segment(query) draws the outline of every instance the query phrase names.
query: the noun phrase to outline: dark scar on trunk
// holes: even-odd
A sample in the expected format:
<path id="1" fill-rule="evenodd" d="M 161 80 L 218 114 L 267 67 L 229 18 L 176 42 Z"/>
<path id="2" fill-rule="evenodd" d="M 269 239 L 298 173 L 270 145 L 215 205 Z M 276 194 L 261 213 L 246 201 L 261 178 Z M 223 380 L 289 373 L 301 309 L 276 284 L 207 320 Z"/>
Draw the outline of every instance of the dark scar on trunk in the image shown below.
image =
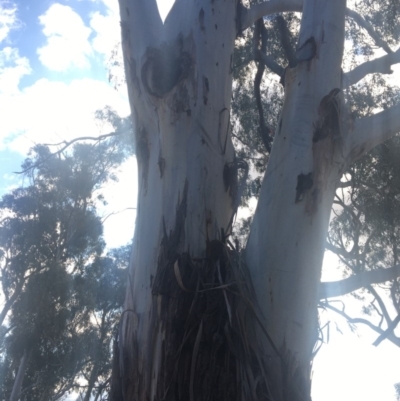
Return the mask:
<path id="1" fill-rule="evenodd" d="M 313 185 L 313 175 L 311 171 L 310 173 L 306 174 L 302 174 L 302 173 L 298 175 L 297 180 L 296 192 L 295 203 L 299 203 L 303 199 L 305 192 L 311 189 Z"/>

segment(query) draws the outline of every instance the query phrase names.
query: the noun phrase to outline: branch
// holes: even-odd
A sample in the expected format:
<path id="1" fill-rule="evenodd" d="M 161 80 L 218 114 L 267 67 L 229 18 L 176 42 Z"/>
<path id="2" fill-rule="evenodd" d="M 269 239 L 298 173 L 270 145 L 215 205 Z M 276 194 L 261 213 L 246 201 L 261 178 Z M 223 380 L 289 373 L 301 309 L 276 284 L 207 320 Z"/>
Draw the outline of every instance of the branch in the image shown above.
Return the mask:
<path id="1" fill-rule="evenodd" d="M 346 147 L 348 150 L 347 159 L 347 163 L 350 164 L 378 145 L 389 139 L 397 133 L 400 132 L 400 103 L 379 113 L 366 117 L 356 119 L 354 123 L 354 129 L 351 135 L 347 139 Z"/>
<path id="2" fill-rule="evenodd" d="M 51 157 L 56 156 L 60 154 L 70 146 L 74 143 L 78 141 L 89 140 L 91 140 L 99 142 L 110 137 L 117 136 L 121 134 L 122 133 L 111 132 L 113 133 L 104 134 L 97 137 L 84 136 L 75 138 L 70 141 L 65 141 L 55 144 L 44 144 L 44 146 L 58 146 L 62 144 L 64 146 L 57 151 L 53 153 L 51 153 L 49 157 L 39 163 L 35 163 L 29 167 L 22 171 L 18 172 L 14 172 L 14 174 L 23 174 L 30 170 L 34 169 L 48 161 Z"/>
<path id="3" fill-rule="evenodd" d="M 387 54 L 387 55 L 366 62 L 356 67 L 352 70 L 344 74 L 343 75 L 343 82 L 345 87 L 349 87 L 357 83 L 367 75 L 372 73 L 391 74 L 393 73 L 391 66 L 394 64 L 400 63 L 400 47 L 396 52 Z"/>
<path id="4" fill-rule="evenodd" d="M 400 265 L 397 265 L 390 268 L 380 269 L 367 271 L 354 275 L 342 280 L 330 282 L 323 282 L 320 284 L 319 299 L 323 299 L 341 296 L 355 291 L 361 288 L 371 286 L 369 285 L 389 281 L 400 277 Z"/>
<path id="5" fill-rule="evenodd" d="M 241 11 L 241 22 L 240 26 L 242 31 L 246 30 L 248 28 L 254 24 L 257 20 L 265 16 L 281 12 L 301 12 L 303 9 L 303 0 L 269 0 L 253 6 L 249 8 L 243 7 Z"/>
<path id="6" fill-rule="evenodd" d="M 389 335 L 393 334 L 393 331 L 396 327 L 400 321 L 400 314 L 397 315 L 397 316 L 391 323 L 385 331 L 385 332 L 380 335 L 375 341 L 373 344 L 374 346 L 378 346 L 384 339 L 388 338 Z"/>
<path id="7" fill-rule="evenodd" d="M 285 69 L 278 64 L 271 56 L 267 56 L 267 55 L 260 52 L 258 52 L 258 54 L 259 60 L 265 64 L 265 66 L 282 78 L 284 74 L 285 70 Z"/>
<path id="8" fill-rule="evenodd" d="M 372 329 L 374 331 L 380 334 L 380 335 L 384 334 L 384 330 L 374 325 L 369 321 L 365 319 L 359 318 L 352 318 L 343 311 L 340 310 L 328 303 L 323 303 L 323 306 L 334 311 L 346 319 L 349 323 L 356 324 L 361 324 L 359 323 L 366 325 Z M 396 337 L 393 333 L 389 333 L 387 337 L 393 344 L 400 347 L 400 338 Z"/>
<path id="9" fill-rule="evenodd" d="M 343 181 L 339 181 L 336 188 L 339 189 L 339 188 L 344 189 L 352 186 L 354 181 L 350 180 L 345 182 Z"/>
<path id="10" fill-rule="evenodd" d="M 290 39 L 291 39 L 291 33 L 284 18 L 280 14 L 276 19 L 276 23 L 278 31 L 279 31 L 281 44 L 285 55 L 288 61 L 288 66 L 291 68 L 295 67 L 298 63 L 295 51 L 292 47 Z"/>
<path id="11" fill-rule="evenodd" d="M 393 53 L 389 46 L 385 41 L 381 39 L 377 33 L 375 31 L 372 25 L 367 21 L 359 14 L 355 11 L 348 8 L 346 10 L 346 14 L 356 22 L 357 24 L 365 29 L 374 41 L 376 45 L 382 48 L 387 52 L 385 53 Z"/>

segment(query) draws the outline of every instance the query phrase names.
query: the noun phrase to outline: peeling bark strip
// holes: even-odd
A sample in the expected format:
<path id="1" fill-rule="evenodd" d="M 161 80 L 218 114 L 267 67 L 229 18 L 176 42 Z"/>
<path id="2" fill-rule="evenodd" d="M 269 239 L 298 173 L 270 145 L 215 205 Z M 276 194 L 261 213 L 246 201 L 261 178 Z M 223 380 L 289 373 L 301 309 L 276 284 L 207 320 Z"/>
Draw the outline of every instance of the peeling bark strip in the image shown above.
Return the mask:
<path id="1" fill-rule="evenodd" d="M 186 180 L 185 182 L 181 201 L 177 206 L 176 212 L 175 225 L 174 229 L 168 234 L 165 227 L 165 223 L 163 221 L 163 227 L 164 233 L 161 245 L 161 249 L 158 263 L 158 267 L 152 290 L 153 295 L 168 293 L 171 282 L 172 273 L 174 264 L 178 257 L 183 240 L 187 206 L 188 182 Z"/>
<path id="2" fill-rule="evenodd" d="M 163 334 L 162 353 L 163 357 L 156 386 L 153 389 L 156 399 L 168 401 L 219 401 L 244 400 L 257 401 L 261 399 L 279 400 L 283 399 L 293 401 L 309 401 L 310 382 L 296 365 L 296 358 L 285 348 L 279 351 L 273 343 L 256 306 L 255 295 L 247 269 L 238 252 L 221 241 L 216 239 L 206 242 L 206 258 L 193 257 L 187 253 L 176 253 L 186 203 L 184 194 L 178 207 L 176 228 L 165 240 L 160 262 L 166 262 L 163 277 L 153 303 L 154 307 L 161 306 L 157 313 Z M 134 358 L 117 360 L 125 355 L 117 348 L 125 341 L 120 336 L 120 342 L 114 341 L 114 353 L 111 401 L 124 401 L 138 398 L 133 388 L 139 383 L 130 382 L 130 378 L 135 378 L 137 367 Z M 270 345 L 269 353 L 262 351 L 254 340 L 254 324 L 260 327 Z M 167 262 L 176 259 L 174 268 Z M 137 339 L 133 338 L 133 348 L 137 347 Z M 122 380 L 123 394 L 119 391 Z"/>

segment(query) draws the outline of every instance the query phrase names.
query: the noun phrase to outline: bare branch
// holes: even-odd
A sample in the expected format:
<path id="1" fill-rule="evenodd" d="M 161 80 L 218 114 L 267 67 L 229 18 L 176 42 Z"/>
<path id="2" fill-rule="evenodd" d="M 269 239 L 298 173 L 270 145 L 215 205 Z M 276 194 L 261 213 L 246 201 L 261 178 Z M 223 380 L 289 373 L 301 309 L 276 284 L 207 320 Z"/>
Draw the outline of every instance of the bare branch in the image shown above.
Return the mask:
<path id="1" fill-rule="evenodd" d="M 365 288 L 372 294 L 379 305 L 381 312 L 380 311 L 379 315 L 384 317 L 388 325 L 389 324 L 392 322 L 384 302 L 381 297 L 378 293 L 372 286 L 373 285 L 369 285 Z M 377 310 L 376 306 L 374 306 L 376 310 Z"/>
<path id="2" fill-rule="evenodd" d="M 353 185 L 353 181 L 351 180 L 344 182 L 343 181 L 339 181 L 338 185 L 337 183 L 337 188 L 341 188 L 342 189 L 350 187 Z"/>
<path id="3" fill-rule="evenodd" d="M 292 68 L 296 66 L 298 62 L 295 51 L 292 47 L 290 42 L 291 34 L 289 30 L 286 22 L 284 18 L 279 15 L 276 19 L 276 23 L 280 36 L 281 44 L 288 62 L 289 67 Z"/>
<path id="4" fill-rule="evenodd" d="M 255 5 L 250 8 L 243 8 L 241 12 L 241 30 L 244 31 L 256 22 L 256 21 L 264 16 L 274 14 L 280 12 L 301 12 L 303 9 L 303 0 L 270 0 Z"/>
<path id="5" fill-rule="evenodd" d="M 320 285 L 319 298 L 323 299 L 341 296 L 350 293 L 359 289 L 367 287 L 373 284 L 381 283 L 395 279 L 400 277 L 400 265 L 397 265 L 390 268 L 380 269 L 362 272 L 342 280 L 330 282 L 322 282 Z"/>
<path id="6" fill-rule="evenodd" d="M 125 211 L 130 210 L 137 210 L 137 208 L 135 207 L 129 207 L 125 208 L 116 212 L 112 212 L 107 215 L 101 222 L 103 225 L 104 223 L 110 216 L 115 215 L 116 215 Z"/>
<path id="7" fill-rule="evenodd" d="M 327 241 L 325 247 L 328 250 L 336 254 L 336 255 L 340 255 L 348 259 L 356 259 L 357 257 L 357 255 L 353 254 L 345 249 L 346 248 L 338 247 L 334 246 L 333 244 Z"/>
<path id="8" fill-rule="evenodd" d="M 265 66 L 282 78 L 284 74 L 285 70 L 285 69 L 278 64 L 271 56 L 267 56 L 267 55 L 260 52 L 259 53 L 260 62 L 261 60 L 265 65 Z"/>
<path id="9" fill-rule="evenodd" d="M 387 55 L 366 62 L 356 67 L 352 70 L 344 74 L 343 75 L 343 84 L 345 87 L 349 87 L 357 83 L 367 75 L 372 73 L 391 74 L 393 73 L 391 66 L 394 64 L 400 63 L 400 47 L 396 52 L 387 54 Z"/>
<path id="10" fill-rule="evenodd" d="M 400 321 L 400 314 L 397 315 L 397 316 L 391 323 L 385 331 L 385 332 L 380 335 L 375 341 L 373 344 L 374 346 L 378 346 L 384 339 L 388 338 L 388 337 L 391 333 L 392 335 L 394 330 Z"/>
<path id="11" fill-rule="evenodd" d="M 372 25 L 367 21 L 359 14 L 355 11 L 348 8 L 346 10 L 346 14 L 356 22 L 357 24 L 365 29 L 374 41 L 376 45 L 382 48 L 387 52 L 385 53 L 393 53 L 389 46 L 385 41 L 381 39 L 377 33 L 375 31 Z"/>
<path id="12" fill-rule="evenodd" d="M 362 324 L 366 325 L 372 329 L 374 331 L 381 335 L 385 333 L 385 331 L 371 323 L 371 322 L 365 319 L 359 318 L 352 318 L 348 315 L 344 311 L 340 310 L 328 303 L 322 303 L 323 307 L 330 309 L 334 311 L 346 319 L 349 323 L 356 324 Z M 390 333 L 389 333 L 387 337 L 391 342 L 397 346 L 400 346 L 400 338 L 396 337 L 392 332 Z"/>
<path id="13" fill-rule="evenodd" d="M 354 129 L 347 139 L 347 163 L 350 164 L 378 145 L 389 139 L 397 133 L 400 132 L 400 103 L 379 113 L 367 117 L 363 117 L 355 120 L 354 125 Z"/>
<path id="14" fill-rule="evenodd" d="M 70 141 L 65 141 L 55 144 L 45 144 L 45 146 L 58 146 L 62 144 L 64 145 L 57 151 L 53 153 L 48 157 L 44 160 L 39 163 L 36 163 L 22 171 L 18 172 L 14 172 L 14 174 L 23 174 L 30 170 L 31 170 L 38 167 L 39 165 L 43 164 L 51 158 L 60 154 L 70 146 L 76 142 L 86 140 L 92 140 L 98 142 L 99 142 L 106 139 L 110 137 L 121 135 L 121 133 L 112 132 L 107 134 L 101 135 L 97 137 L 86 136 L 80 137 L 75 138 Z"/>

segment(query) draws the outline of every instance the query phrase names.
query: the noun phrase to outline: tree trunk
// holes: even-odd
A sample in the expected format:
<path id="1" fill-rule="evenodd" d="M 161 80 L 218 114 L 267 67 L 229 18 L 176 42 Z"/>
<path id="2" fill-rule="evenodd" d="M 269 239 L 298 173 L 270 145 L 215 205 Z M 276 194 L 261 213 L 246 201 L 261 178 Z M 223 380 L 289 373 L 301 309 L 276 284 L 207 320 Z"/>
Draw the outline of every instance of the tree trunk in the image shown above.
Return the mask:
<path id="1" fill-rule="evenodd" d="M 311 356 L 317 337 L 317 306 L 322 263 L 331 208 L 336 188 L 345 167 L 343 143 L 346 128 L 342 121 L 341 72 L 344 38 L 345 1 L 312 0 L 304 2 L 297 56 L 299 62 L 296 67 L 287 69 L 285 77 L 285 99 L 262 187 L 245 254 L 261 309 L 274 344 L 288 365 L 296 364 L 292 375 L 300 374 L 310 383 Z"/>
<path id="2" fill-rule="evenodd" d="M 333 196 L 345 164 L 343 141 L 345 130 L 341 108 L 341 63 L 343 51 L 345 0 L 305 0 L 297 56 L 299 63 L 285 74 L 285 101 L 244 258 L 257 296 L 252 299 L 251 284 L 237 255 L 226 247 L 225 238 L 240 195 L 237 173 L 239 168 L 246 168 L 235 157 L 231 140 L 229 119 L 232 88 L 232 56 L 235 38 L 243 10 L 237 1 L 177 0 L 164 26 L 158 17 L 155 0 L 139 1 L 120 0 L 124 59 L 135 133 L 139 174 L 138 213 L 126 301 L 114 354 L 112 400 L 178 400 L 273 399 L 277 401 L 307 400 L 310 395 L 310 365 L 317 332 L 317 301 L 323 253 Z"/>
<path id="3" fill-rule="evenodd" d="M 24 351 L 23 356 L 22 356 L 16 377 L 14 383 L 10 398 L 10 401 L 18 401 L 20 397 L 22 385 L 27 365 L 27 364 L 29 360 L 29 354 L 30 353 L 25 350 Z"/>
<path id="4" fill-rule="evenodd" d="M 236 181 L 234 152 L 231 140 L 229 119 L 232 81 L 232 58 L 235 36 L 235 2 L 196 2 L 178 1 L 179 14 L 172 12 L 163 27 L 161 21 L 156 18 L 155 1 L 142 3 L 120 0 L 121 20 L 125 66 L 136 139 L 139 181 L 138 212 L 124 315 L 119 335 L 120 353 L 120 374 L 123 381 L 122 388 L 125 400 L 188 399 L 193 392 L 193 380 L 190 376 L 193 351 L 190 346 L 198 338 L 204 339 L 200 332 L 201 316 L 193 316 L 196 320 L 186 329 L 189 311 L 195 295 L 196 283 L 191 283 L 198 268 L 191 268 L 192 260 L 204 258 L 212 240 L 221 239 L 221 229 L 226 229 L 233 214 Z M 149 17 L 151 28 L 143 25 L 143 14 Z M 136 39 L 143 34 L 143 29 L 150 33 L 142 42 Z M 162 36 L 155 36 L 162 28 L 164 32 Z M 181 289 L 188 285 L 188 291 Z M 182 349 L 186 341 L 187 349 Z"/>

